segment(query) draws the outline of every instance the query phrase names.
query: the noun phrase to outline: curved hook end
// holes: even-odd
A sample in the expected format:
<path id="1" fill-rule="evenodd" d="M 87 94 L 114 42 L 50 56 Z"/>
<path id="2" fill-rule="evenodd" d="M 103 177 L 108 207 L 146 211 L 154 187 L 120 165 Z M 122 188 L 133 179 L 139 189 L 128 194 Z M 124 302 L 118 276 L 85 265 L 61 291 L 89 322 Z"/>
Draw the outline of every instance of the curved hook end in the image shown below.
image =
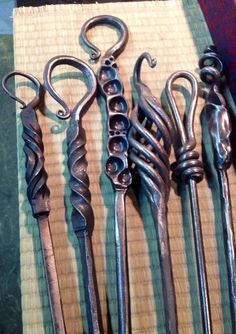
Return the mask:
<path id="1" fill-rule="evenodd" d="M 152 58 L 150 54 L 147 52 L 143 52 L 138 58 L 135 65 L 133 73 L 134 81 L 134 85 L 137 87 L 138 84 L 142 83 L 141 80 L 140 75 L 141 77 L 141 69 L 144 58 L 147 62 L 150 67 L 153 68 L 157 65 L 157 61 L 156 58 Z"/>
<path id="2" fill-rule="evenodd" d="M 71 114 L 71 112 L 69 108 L 68 108 L 64 110 L 61 110 L 61 109 L 56 112 L 56 116 L 60 119 L 65 120 L 69 118 L 70 118 Z"/>
<path id="3" fill-rule="evenodd" d="M 96 62 L 98 61 L 101 56 L 101 54 L 100 50 L 96 49 L 98 50 L 92 50 L 90 53 L 90 60 Z"/>
<path id="4" fill-rule="evenodd" d="M 39 80 L 32 75 L 28 73 L 20 71 L 12 71 L 3 77 L 2 81 L 2 85 L 3 89 L 9 96 L 11 98 L 17 102 L 21 104 L 21 109 L 25 109 L 27 105 L 31 105 L 33 108 L 39 105 L 40 101 L 40 97 L 42 96 L 43 88 Z M 26 103 L 9 90 L 8 86 L 8 82 L 10 78 L 14 77 L 15 76 L 20 76 L 24 77 L 32 82 L 35 87 L 36 93 L 36 95 L 31 102 L 27 103 Z"/>
<path id="5" fill-rule="evenodd" d="M 151 57 L 150 55 L 150 59 L 147 59 L 149 66 L 152 68 L 156 67 L 157 63 L 157 59 L 155 58 L 151 58 Z"/>

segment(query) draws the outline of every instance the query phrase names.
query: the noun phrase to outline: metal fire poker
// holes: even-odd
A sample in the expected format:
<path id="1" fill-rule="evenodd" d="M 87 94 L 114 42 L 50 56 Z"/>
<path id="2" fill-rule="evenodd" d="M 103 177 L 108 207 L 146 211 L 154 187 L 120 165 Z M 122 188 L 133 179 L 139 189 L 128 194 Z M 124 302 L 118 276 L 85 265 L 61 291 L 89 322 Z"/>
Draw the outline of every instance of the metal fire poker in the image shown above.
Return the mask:
<path id="1" fill-rule="evenodd" d="M 117 28 L 120 34 L 118 42 L 109 49 L 102 58 L 101 66 L 97 75 L 100 91 L 106 100 L 108 137 L 107 150 L 109 156 L 106 165 L 106 175 L 110 178 L 115 190 L 115 236 L 116 258 L 117 284 L 118 313 L 119 327 L 119 334 L 130 333 L 131 329 L 129 297 L 127 251 L 126 228 L 125 197 L 128 187 L 132 182 L 131 174 L 128 168 L 127 154 L 128 148 L 127 132 L 129 127 L 128 110 L 128 104 L 124 97 L 124 89 L 118 71 L 117 65 L 115 59 L 119 56 L 126 46 L 128 38 L 128 29 L 124 22 L 114 16 L 96 16 L 88 21 L 82 27 L 80 36 L 84 44 L 89 48 L 91 60 L 98 60 L 101 54 L 99 49 L 89 41 L 86 35 L 88 30 L 98 25 L 106 25 Z"/>
<path id="2" fill-rule="evenodd" d="M 158 238 L 158 249 L 159 253 L 163 288 L 166 324 L 166 332 L 170 334 L 174 334 L 178 333 L 176 307 L 170 250 L 167 222 L 167 205 L 170 189 L 170 179 L 169 175 L 170 171 L 169 157 L 172 143 L 172 134 L 173 130 L 171 121 L 167 114 L 163 111 L 148 87 L 141 81 L 140 76 L 141 66 L 144 59 L 146 59 L 150 67 L 156 66 L 156 60 L 151 58 L 150 54 L 145 52 L 137 59 L 133 74 L 133 82 L 138 98 L 134 96 L 135 106 L 131 113 L 131 128 L 129 134 L 129 138 L 130 150 L 129 157 L 140 177 L 145 191 L 151 205 L 152 214 Z"/>
<path id="3" fill-rule="evenodd" d="M 228 180 L 227 171 L 231 164 L 231 146 L 229 138 L 231 131 L 231 123 L 225 100 L 221 92 L 223 69 L 224 67 L 215 47 L 210 45 L 205 51 L 199 62 L 199 66 L 201 70 L 200 75 L 202 81 L 211 85 L 204 109 L 208 123 L 208 127 L 211 138 L 214 155 L 215 168 L 216 168 L 218 174 L 221 196 L 222 219 L 225 248 L 225 253 L 227 265 L 230 302 L 232 322 L 233 332 L 236 333 L 236 272 L 235 249 L 235 245 L 232 212 L 230 196 L 230 192 Z"/>
<path id="4" fill-rule="evenodd" d="M 170 76 L 166 84 L 166 90 L 167 96 L 171 109 L 181 144 L 176 153 L 177 160 L 173 165 L 173 175 L 176 180 L 180 180 L 188 185 L 191 204 L 193 231 L 198 277 L 200 297 L 202 318 L 203 327 L 204 333 L 208 334 L 212 333 L 211 317 L 210 312 L 209 297 L 206 272 L 204 250 L 203 245 L 201 225 L 201 220 L 200 216 L 197 189 L 196 183 L 200 182 L 203 178 L 204 172 L 202 163 L 199 159 L 199 153 L 195 151 L 196 143 L 193 126 L 194 121 L 194 117 L 198 96 L 198 84 L 196 79 L 190 72 L 184 71 L 177 71 Z M 184 78 L 191 83 L 192 93 L 189 108 L 185 116 L 185 123 L 182 122 L 173 94 L 173 83 L 180 78 Z"/>
<path id="5" fill-rule="evenodd" d="M 6 93 L 13 99 L 22 105 L 21 118 L 23 126 L 23 138 L 25 142 L 24 149 L 26 157 L 26 172 L 27 192 L 27 196 L 31 206 L 33 215 L 38 221 L 43 257 L 46 278 L 49 297 L 53 329 L 53 334 L 65 334 L 66 332 L 63 315 L 60 292 L 53 249 L 53 245 L 51 235 L 49 222 L 48 218 L 50 210 L 49 198 L 50 194 L 46 182 L 48 176 L 44 167 L 44 157 L 43 153 L 44 149 L 42 139 L 42 133 L 37 119 L 36 110 L 40 103 L 42 96 L 42 86 L 36 78 L 29 74 L 18 71 L 12 71 L 3 78 L 2 85 Z M 10 92 L 7 86 L 9 78 L 19 75 L 28 79 L 34 84 L 36 91 L 36 95 L 34 99 L 27 104 Z"/>
<path id="6" fill-rule="evenodd" d="M 94 216 L 91 204 L 91 194 L 89 190 L 89 180 L 87 172 L 86 150 L 85 149 L 86 140 L 85 131 L 82 126 L 82 119 L 95 98 L 97 87 L 97 83 L 95 75 L 90 67 L 82 61 L 72 56 L 56 56 L 47 63 L 44 72 L 44 80 L 46 88 L 50 94 L 64 109 L 57 112 L 57 116 L 61 119 L 65 119 L 70 117 L 70 122 L 67 133 L 67 142 L 68 166 L 70 174 L 71 201 L 73 208 L 71 219 L 74 231 L 79 241 L 81 256 L 83 277 L 85 292 L 85 297 L 89 334 L 99 333 L 103 333 L 100 305 L 98 297 L 98 293 L 93 255 L 91 238 L 94 224 Z M 52 72 L 58 65 L 70 65 L 80 70 L 84 75 L 85 82 L 88 89 L 86 93 L 71 111 L 66 103 L 60 98 L 53 87 L 51 82 Z"/>

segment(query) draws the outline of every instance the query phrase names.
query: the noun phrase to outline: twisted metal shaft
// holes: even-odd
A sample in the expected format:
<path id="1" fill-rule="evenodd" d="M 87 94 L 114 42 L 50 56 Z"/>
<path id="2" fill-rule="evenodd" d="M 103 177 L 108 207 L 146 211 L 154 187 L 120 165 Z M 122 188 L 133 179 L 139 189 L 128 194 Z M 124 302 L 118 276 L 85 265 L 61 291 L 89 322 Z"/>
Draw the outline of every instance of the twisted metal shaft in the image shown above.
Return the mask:
<path id="1" fill-rule="evenodd" d="M 72 113 L 70 124 L 67 132 L 68 156 L 68 166 L 70 173 L 71 205 L 72 203 L 72 222 L 74 231 L 79 241 L 80 249 L 82 258 L 83 276 L 86 300 L 86 306 L 88 321 L 89 333 L 99 333 L 102 331 L 101 326 L 101 318 L 100 309 L 97 298 L 98 293 L 95 275 L 95 269 L 91 244 L 91 238 L 94 222 L 94 216 L 91 204 L 91 194 L 89 188 L 89 180 L 87 172 L 87 165 L 85 145 L 86 141 L 85 132 L 82 126 L 81 118 L 77 119 L 75 113 Z"/>
<path id="2" fill-rule="evenodd" d="M 186 184 L 188 184 L 191 204 L 193 231 L 197 268 L 200 297 L 202 318 L 204 333 L 212 333 L 208 286 L 207 281 L 204 251 L 201 226 L 201 221 L 196 183 L 200 182 L 204 176 L 204 172 L 202 163 L 199 159 L 199 153 L 195 151 L 196 143 L 193 126 L 194 122 L 195 109 L 197 104 L 198 92 L 198 85 L 195 77 L 190 72 L 184 71 L 178 71 L 173 73 L 167 81 L 166 88 L 167 97 L 168 99 L 179 136 L 181 144 L 176 153 L 176 162 L 172 165 L 173 173 L 173 178 Z M 192 95 L 188 111 L 185 115 L 185 123 L 182 122 L 172 91 L 174 81 L 179 78 L 184 78 L 190 82 L 192 89 Z"/>
<path id="3" fill-rule="evenodd" d="M 85 131 L 82 125 L 82 118 L 91 105 L 95 97 L 97 88 L 97 83 L 95 75 L 90 67 L 82 61 L 74 57 L 63 55 L 52 58 L 47 64 L 44 71 L 45 84 L 49 92 L 54 98 L 64 109 L 57 112 L 57 116 L 62 119 L 70 118 L 70 123 L 67 132 L 67 141 L 68 167 L 70 174 L 70 181 L 72 212 L 71 218 L 74 231 L 79 241 L 81 257 L 85 296 L 88 325 L 89 334 L 98 333 L 103 333 L 102 320 L 96 279 L 92 245 L 92 235 L 94 224 L 94 216 L 91 204 L 91 194 L 89 188 L 89 180 L 87 172 L 87 168 L 86 151 L 85 147 L 86 141 Z M 53 87 L 51 81 L 52 70 L 57 66 L 65 64 L 72 66 L 80 70 L 84 75 L 85 82 L 88 88 L 86 93 L 77 103 L 72 112 L 66 103 L 57 93 Z"/>
<path id="4" fill-rule="evenodd" d="M 225 253 L 227 265 L 230 302 L 232 323 L 233 332 L 236 332 L 236 269 L 235 248 L 234 233 L 230 192 L 228 181 L 227 170 L 231 164 L 231 146 L 230 142 L 231 124 L 230 118 L 221 89 L 223 70 L 223 64 L 217 52 L 217 50 L 214 46 L 210 46 L 204 51 L 204 55 L 200 59 L 199 64 L 200 70 L 201 68 L 200 76 L 202 80 L 210 85 L 210 90 L 204 107 L 204 111 L 208 122 L 208 127 L 211 139 L 214 155 L 215 167 L 218 174 L 221 196 L 222 219 L 225 249 Z"/>
<path id="5" fill-rule="evenodd" d="M 32 208 L 32 211 L 35 218 L 38 218 L 43 215 L 48 216 L 50 211 L 49 198 L 50 193 L 48 188 L 46 184 L 48 176 L 46 171 L 44 167 L 44 156 L 43 154 L 44 148 L 42 140 L 42 134 L 41 129 L 38 122 L 36 114 L 34 110 L 30 104 L 22 110 L 21 115 L 22 122 L 23 126 L 23 132 L 22 136 L 25 142 L 24 151 L 26 155 L 26 172 L 27 192 L 27 196 Z"/>
<path id="6" fill-rule="evenodd" d="M 52 242 L 48 217 L 50 209 L 49 200 L 49 190 L 46 184 L 47 178 L 48 177 L 44 166 L 44 162 L 42 134 L 37 118 L 36 113 L 31 104 L 22 109 L 21 116 L 23 127 L 23 134 L 22 136 L 25 142 L 24 149 L 26 156 L 26 180 L 28 185 L 27 190 L 27 196 L 32 208 L 33 216 L 38 219 L 42 247 L 43 257 L 49 297 L 52 318 L 53 332 L 56 334 L 62 334 L 66 333 L 61 302 L 60 293 Z"/>
<path id="7" fill-rule="evenodd" d="M 169 159 L 172 141 L 172 127 L 170 119 L 160 106 L 148 87 L 141 81 L 140 76 L 141 65 L 144 59 L 146 59 L 150 67 L 154 67 L 156 63 L 148 53 L 144 53 L 137 59 L 134 71 L 134 86 L 138 95 L 138 98 L 131 113 L 131 127 L 129 133 L 129 142 L 130 148 L 129 157 L 138 172 L 151 205 L 152 213 L 158 237 L 158 248 L 160 259 L 163 288 L 165 309 L 166 325 L 166 332 L 171 334 L 178 333 L 176 307 L 170 250 L 167 222 L 167 204 L 170 188 L 170 181 L 169 174 L 170 170 Z"/>
<path id="8" fill-rule="evenodd" d="M 33 216 L 38 220 L 45 272 L 47 284 L 52 321 L 53 331 L 54 334 L 62 334 L 66 333 L 63 315 L 60 292 L 52 241 L 48 217 L 50 209 L 49 198 L 50 195 L 49 190 L 46 184 L 48 176 L 44 167 L 44 148 L 42 140 L 42 133 L 38 121 L 36 113 L 36 108 L 39 106 L 42 95 L 42 86 L 38 79 L 30 74 L 20 71 L 13 71 L 4 76 L 2 83 L 4 91 L 13 99 L 21 104 L 22 106 L 21 118 L 23 126 L 23 138 L 25 142 L 24 149 L 26 156 L 26 170 L 27 196 L 31 205 Z M 30 80 L 36 90 L 36 94 L 32 101 L 27 104 L 8 89 L 8 80 L 16 76 L 21 76 Z"/>
<path id="9" fill-rule="evenodd" d="M 68 157 L 68 166 L 70 173 L 70 177 L 71 199 L 71 203 L 73 207 L 72 216 L 73 229 L 76 234 L 84 231 L 91 232 L 93 229 L 94 218 L 93 211 L 91 205 L 91 194 L 89 188 L 89 180 L 87 172 L 87 168 L 86 151 L 85 147 L 86 141 L 85 132 L 81 124 L 81 118 L 78 122 L 75 118 L 73 114 L 72 115 L 67 133 L 67 141 L 68 147 L 67 151 Z M 89 227 L 89 231 L 87 230 Z"/>

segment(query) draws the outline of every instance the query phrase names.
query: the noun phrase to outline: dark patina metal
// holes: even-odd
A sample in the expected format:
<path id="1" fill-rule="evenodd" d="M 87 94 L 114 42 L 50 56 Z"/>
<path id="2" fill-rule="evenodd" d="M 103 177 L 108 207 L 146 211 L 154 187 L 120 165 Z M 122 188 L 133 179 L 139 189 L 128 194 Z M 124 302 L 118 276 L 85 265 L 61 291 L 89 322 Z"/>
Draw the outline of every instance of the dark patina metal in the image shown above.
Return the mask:
<path id="1" fill-rule="evenodd" d="M 231 164 L 231 146 L 229 138 L 231 131 L 231 123 L 225 100 L 222 94 L 222 87 L 223 64 L 220 57 L 217 53 L 217 49 L 213 46 L 209 46 L 205 51 L 199 62 L 199 66 L 201 70 L 200 75 L 202 81 L 210 85 L 210 89 L 203 112 L 205 112 L 213 149 L 215 166 L 218 174 L 221 196 L 222 219 L 225 247 L 225 253 L 227 265 L 230 302 L 233 332 L 236 333 L 236 273 L 235 250 L 234 232 L 233 225 L 232 211 L 227 171 Z"/>
<path id="2" fill-rule="evenodd" d="M 99 302 L 92 247 L 92 234 L 94 223 L 94 216 L 91 204 L 91 194 L 89 190 L 89 180 L 87 172 L 86 150 L 85 148 L 86 140 L 85 131 L 82 126 L 82 118 L 91 105 L 95 97 L 97 88 L 97 83 L 95 75 L 90 67 L 82 61 L 74 57 L 61 55 L 53 58 L 47 63 L 44 72 L 44 80 L 46 88 L 50 94 L 64 109 L 57 112 L 57 116 L 62 119 L 70 117 L 70 122 L 67 133 L 67 142 L 68 166 L 70 174 L 71 202 L 73 209 L 71 218 L 74 231 L 79 241 L 81 255 L 85 293 L 86 306 L 88 323 L 89 333 L 103 333 L 100 305 Z M 72 110 L 70 110 L 66 103 L 59 97 L 52 85 L 51 80 L 53 70 L 58 66 L 66 64 L 76 68 L 83 73 L 88 90 Z"/>
<path id="3" fill-rule="evenodd" d="M 170 171 L 169 157 L 172 143 L 172 126 L 171 121 L 167 114 L 164 112 L 148 87 L 141 81 L 140 76 L 141 66 L 144 59 L 146 59 L 150 67 L 155 67 L 156 63 L 155 59 L 152 59 L 149 53 L 145 52 L 137 60 L 134 68 L 133 77 L 133 81 L 136 92 L 133 96 L 135 105 L 131 113 L 131 127 L 129 133 L 129 142 L 130 148 L 129 157 L 140 178 L 150 203 L 154 222 L 158 238 L 158 248 L 160 259 L 165 308 L 166 328 L 166 333 L 178 333 L 176 306 L 170 251 L 167 223 L 167 205 L 170 189 L 170 179 L 169 175 Z"/>
<path id="4" fill-rule="evenodd" d="M 24 150 L 26 157 L 26 170 L 27 196 L 31 206 L 33 215 L 38 221 L 42 248 L 45 272 L 47 283 L 50 305 L 53 329 L 53 334 L 62 334 L 66 333 L 63 315 L 60 292 L 57 274 L 54 254 L 49 222 L 48 218 L 50 210 L 49 197 L 50 195 L 49 190 L 46 184 L 48 175 L 44 167 L 44 148 L 42 140 L 42 133 L 38 121 L 36 111 L 42 97 L 42 87 L 39 81 L 31 75 L 20 71 L 12 71 L 3 78 L 2 85 L 6 93 L 13 99 L 22 105 L 21 118 L 23 126 L 23 138 L 25 143 Z M 10 77 L 23 76 L 32 82 L 36 90 L 36 95 L 34 99 L 27 104 L 8 90 L 7 84 Z"/>
<path id="5" fill-rule="evenodd" d="M 166 84 L 166 93 L 173 116 L 181 144 L 176 153 L 176 157 L 177 161 L 173 164 L 173 178 L 179 182 L 183 182 L 188 185 L 191 205 L 193 230 L 196 260 L 197 266 L 199 287 L 201 306 L 202 320 L 204 333 L 212 333 L 211 317 L 210 312 L 209 297 L 206 272 L 204 250 L 203 245 L 201 225 L 201 219 L 199 209 L 198 196 L 196 184 L 202 180 L 204 176 L 204 172 L 202 163 L 199 159 L 199 154 L 195 149 L 196 143 L 193 125 L 198 96 L 198 84 L 196 79 L 192 73 L 185 71 L 177 71 L 170 76 Z M 180 78 L 183 78 L 190 82 L 192 91 L 189 107 L 185 115 L 185 123 L 182 122 L 175 99 L 173 95 L 173 86 L 175 81 Z"/>
<path id="6" fill-rule="evenodd" d="M 105 55 L 102 57 L 101 66 L 97 74 L 100 91 L 106 100 L 108 137 L 107 150 L 109 156 L 105 168 L 107 176 L 110 178 L 115 190 L 115 236 L 116 258 L 117 282 L 118 311 L 119 323 L 119 334 L 128 333 L 131 331 L 129 298 L 127 252 L 126 229 L 125 198 L 128 186 L 130 185 L 132 180 L 128 165 L 127 157 L 128 147 L 127 133 L 129 128 L 128 109 L 128 104 L 124 96 L 124 89 L 119 74 L 115 58 L 119 56 L 126 46 L 128 38 L 128 29 L 124 22 L 118 18 L 111 16 L 104 15 L 95 17 L 90 19 L 83 25 L 80 37 L 84 44 L 89 48 L 91 60 L 98 60 L 101 54 L 99 49 L 88 40 L 87 35 L 87 31 L 96 26 L 104 24 L 118 29 L 120 36 L 118 42 L 106 51 Z"/>

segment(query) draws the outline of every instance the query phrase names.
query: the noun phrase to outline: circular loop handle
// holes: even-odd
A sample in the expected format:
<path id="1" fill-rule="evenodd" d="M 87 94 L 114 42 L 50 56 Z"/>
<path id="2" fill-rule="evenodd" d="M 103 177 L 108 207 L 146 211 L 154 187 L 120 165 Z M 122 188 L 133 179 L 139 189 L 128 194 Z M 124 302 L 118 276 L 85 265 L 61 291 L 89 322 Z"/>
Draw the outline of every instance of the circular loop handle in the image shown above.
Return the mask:
<path id="1" fill-rule="evenodd" d="M 197 104 L 198 96 L 198 85 L 197 81 L 195 77 L 191 72 L 185 71 L 177 71 L 170 76 L 167 81 L 166 86 L 166 92 L 173 116 L 180 138 L 182 145 L 184 145 L 188 142 L 195 141 L 195 138 L 193 125 L 195 112 Z M 177 106 L 176 101 L 173 95 L 173 86 L 175 81 L 180 78 L 183 78 L 190 82 L 192 90 L 190 102 L 189 106 L 186 112 L 185 123 L 185 127 L 182 120 Z"/>
<path id="2" fill-rule="evenodd" d="M 40 98 L 42 90 L 42 86 L 38 79 L 32 75 L 28 73 L 20 71 L 12 71 L 3 77 L 2 82 L 2 86 L 4 90 L 12 99 L 16 101 L 22 105 L 22 108 L 24 108 L 28 105 L 30 105 L 34 108 L 39 105 L 40 101 Z M 17 76 L 21 76 L 26 78 L 31 81 L 34 85 L 36 89 L 36 95 L 29 103 L 25 103 L 25 102 L 10 91 L 8 87 L 8 82 L 10 78 L 14 77 Z"/>
<path id="3" fill-rule="evenodd" d="M 88 90 L 82 99 L 78 102 L 74 108 L 74 110 L 78 110 L 82 100 L 88 100 L 88 103 L 94 97 L 96 93 L 97 85 L 96 77 L 92 69 L 85 63 L 81 60 L 72 56 L 62 55 L 51 58 L 48 62 L 45 67 L 44 72 L 44 83 L 47 90 L 52 97 L 62 106 L 64 110 L 59 110 L 57 113 L 58 118 L 62 119 L 66 119 L 70 117 L 72 112 L 64 100 L 58 95 L 56 91 L 52 85 L 52 73 L 55 68 L 60 65 L 68 65 L 76 68 L 80 70 L 84 74 Z"/>
<path id="4" fill-rule="evenodd" d="M 82 27 L 80 37 L 84 44 L 89 48 L 90 54 L 90 60 L 96 61 L 101 57 L 101 51 L 97 47 L 88 40 L 87 33 L 90 29 L 96 26 L 101 25 L 106 25 L 111 26 L 117 28 L 120 33 L 119 41 L 112 46 L 112 47 L 107 50 L 104 57 L 114 57 L 115 60 L 122 52 L 124 50 L 128 40 L 128 29 L 125 23 L 120 19 L 116 17 L 108 15 L 100 15 L 102 16 L 97 16 L 90 19 L 86 21 Z"/>

